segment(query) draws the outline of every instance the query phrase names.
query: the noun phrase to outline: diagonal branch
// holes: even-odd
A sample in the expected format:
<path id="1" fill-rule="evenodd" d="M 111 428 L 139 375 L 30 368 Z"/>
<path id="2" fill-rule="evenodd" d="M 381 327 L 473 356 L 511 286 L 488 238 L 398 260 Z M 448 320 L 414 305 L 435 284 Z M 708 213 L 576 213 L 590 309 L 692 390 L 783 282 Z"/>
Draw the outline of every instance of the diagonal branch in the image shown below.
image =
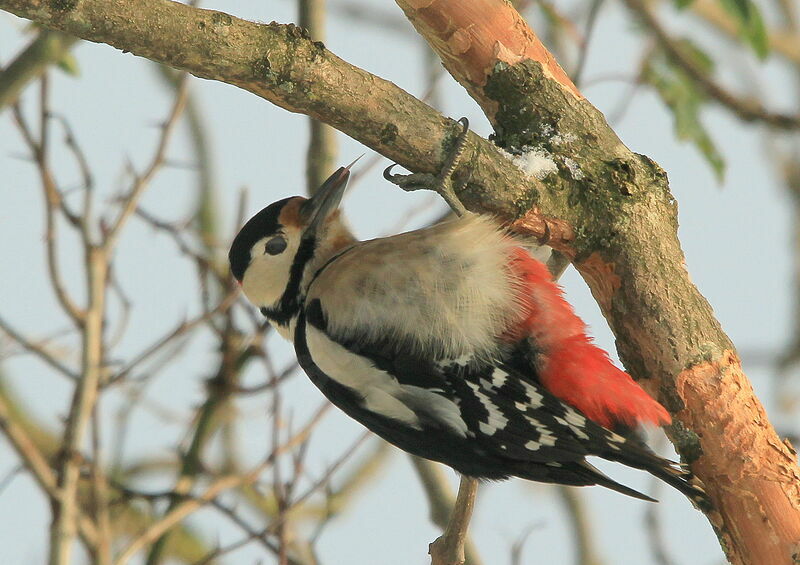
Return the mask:
<path id="1" fill-rule="evenodd" d="M 671 411 L 675 421 L 668 431 L 679 452 L 705 484 L 716 508 L 707 513 L 731 562 L 738 564 L 787 563 L 800 535 L 800 475 L 793 450 L 778 438 L 744 373 L 731 342 L 714 317 L 711 307 L 689 280 L 677 235 L 676 210 L 664 170 L 648 158 L 629 151 L 610 128 L 599 111 L 577 95 L 571 82 L 565 81 L 536 39 L 527 44 L 521 39 L 534 33 L 511 12 L 512 8 L 500 0 L 474 0 L 468 7 L 448 0 L 433 1 L 397 0 L 413 24 L 440 54 L 447 69 L 468 89 L 495 126 L 497 144 L 519 153 L 531 148 L 552 159 L 559 172 L 543 179 L 561 198 L 548 199 L 548 192 L 538 193 L 541 209 L 564 221 L 580 234 L 574 241 L 574 263 L 592 291 L 617 338 L 619 354 L 629 371 Z M 491 13 L 492 28 L 476 20 L 476 13 Z"/>
<path id="2" fill-rule="evenodd" d="M 458 126 L 392 83 L 347 63 L 310 38 L 304 30 L 293 25 L 259 24 L 239 19 L 224 13 L 196 8 L 167 0 L 85 0 L 55 4 L 46 0 L 0 0 L 0 8 L 50 27 L 96 42 L 102 42 L 207 79 L 220 80 L 243 88 L 289 111 L 306 114 L 330 125 L 413 171 L 437 173 L 445 158 L 449 144 L 459 131 Z M 461 196 L 466 206 L 472 210 L 491 211 L 511 219 L 526 209 L 532 190 L 542 189 L 536 178 L 526 176 L 499 153 L 491 143 L 475 135 L 470 135 L 467 144 L 471 173 L 470 187 Z"/>

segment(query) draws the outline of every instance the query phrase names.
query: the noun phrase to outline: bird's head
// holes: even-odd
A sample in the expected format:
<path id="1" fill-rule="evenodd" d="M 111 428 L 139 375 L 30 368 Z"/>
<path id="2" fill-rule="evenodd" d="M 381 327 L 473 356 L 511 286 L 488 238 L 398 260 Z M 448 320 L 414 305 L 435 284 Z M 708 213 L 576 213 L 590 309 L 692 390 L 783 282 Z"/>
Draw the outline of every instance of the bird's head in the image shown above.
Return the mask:
<path id="1" fill-rule="evenodd" d="M 240 284 L 249 301 L 258 307 L 281 308 L 281 302 L 295 300 L 301 290 L 304 277 L 318 268 L 333 254 L 353 243 L 354 239 L 341 220 L 338 207 L 347 184 L 351 166 L 341 167 L 326 180 L 314 196 L 309 199 L 299 196 L 286 198 L 273 203 L 261 210 L 244 225 L 233 241 L 228 255 L 232 274 Z"/>

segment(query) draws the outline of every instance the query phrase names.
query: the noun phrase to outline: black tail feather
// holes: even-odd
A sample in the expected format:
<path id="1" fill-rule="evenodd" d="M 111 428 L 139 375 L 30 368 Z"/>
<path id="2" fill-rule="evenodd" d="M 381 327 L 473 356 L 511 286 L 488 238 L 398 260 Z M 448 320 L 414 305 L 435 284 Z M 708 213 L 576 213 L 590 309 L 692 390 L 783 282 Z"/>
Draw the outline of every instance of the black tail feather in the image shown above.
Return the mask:
<path id="1" fill-rule="evenodd" d="M 683 494 L 699 509 L 705 511 L 711 508 L 711 503 L 702 483 L 689 469 L 688 465 L 677 463 L 659 456 L 643 445 L 644 449 L 628 449 L 615 453 L 609 459 L 613 460 L 638 469 L 646 471 L 668 484 Z"/>

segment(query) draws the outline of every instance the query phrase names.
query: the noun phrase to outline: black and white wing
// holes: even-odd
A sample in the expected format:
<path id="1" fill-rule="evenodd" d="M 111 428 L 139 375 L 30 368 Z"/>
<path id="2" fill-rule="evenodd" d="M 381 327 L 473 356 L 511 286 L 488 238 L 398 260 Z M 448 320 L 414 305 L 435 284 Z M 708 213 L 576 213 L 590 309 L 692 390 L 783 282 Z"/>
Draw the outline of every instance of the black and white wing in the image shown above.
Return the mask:
<path id="1" fill-rule="evenodd" d="M 523 375 L 502 360 L 493 363 L 466 358 L 432 361 L 388 340 L 374 340 L 348 330 L 346 338 L 331 332 L 325 302 L 314 296 L 306 305 L 298 320 L 295 335 L 295 348 L 301 365 L 317 387 L 340 409 L 389 442 L 414 455 L 444 463 L 466 475 L 487 479 L 502 479 L 513 476 L 545 482 L 575 485 L 599 484 L 638 498 L 649 498 L 608 478 L 584 460 L 588 454 L 618 460 L 617 454 L 624 452 L 627 464 L 653 472 L 652 466 L 661 468 L 666 462 L 654 455 L 636 440 L 623 437 L 588 420 L 576 410 L 564 404 L 536 382 L 535 377 Z"/>

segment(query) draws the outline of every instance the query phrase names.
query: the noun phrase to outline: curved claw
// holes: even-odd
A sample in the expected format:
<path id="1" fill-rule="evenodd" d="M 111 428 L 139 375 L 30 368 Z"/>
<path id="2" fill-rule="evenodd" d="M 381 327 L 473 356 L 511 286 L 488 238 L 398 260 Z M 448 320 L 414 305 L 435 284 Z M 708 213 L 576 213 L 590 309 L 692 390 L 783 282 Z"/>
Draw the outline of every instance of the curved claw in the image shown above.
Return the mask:
<path id="1" fill-rule="evenodd" d="M 401 175 L 393 175 L 392 176 L 391 171 L 394 167 L 398 165 L 397 163 L 392 163 L 392 164 L 385 169 L 384 168 L 383 175 L 384 179 L 385 179 L 395 184 L 396 184 L 395 178 L 398 176 L 403 176 Z"/>
<path id="2" fill-rule="evenodd" d="M 461 124 L 463 128 L 462 130 L 462 134 L 466 134 L 469 129 L 469 121 L 467 117 L 461 117 L 457 122 Z"/>
<path id="3" fill-rule="evenodd" d="M 540 237 L 536 239 L 540 245 L 546 245 L 551 239 L 552 235 L 551 230 L 549 224 L 546 220 L 543 220 L 544 226 L 544 234 Z"/>

